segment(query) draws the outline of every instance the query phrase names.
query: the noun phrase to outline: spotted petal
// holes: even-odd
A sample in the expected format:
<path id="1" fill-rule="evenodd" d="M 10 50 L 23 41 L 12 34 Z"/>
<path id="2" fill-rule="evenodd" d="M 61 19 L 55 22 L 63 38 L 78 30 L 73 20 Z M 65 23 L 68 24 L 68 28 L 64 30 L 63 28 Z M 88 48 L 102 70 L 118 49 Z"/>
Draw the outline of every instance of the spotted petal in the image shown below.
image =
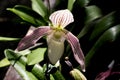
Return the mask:
<path id="1" fill-rule="evenodd" d="M 19 51 L 24 50 L 35 45 L 36 42 L 43 36 L 47 34 L 50 29 L 50 27 L 48 26 L 42 26 L 38 28 L 35 28 L 31 27 L 26 35 L 19 43 L 17 49 L 16 47 L 16 51 Z"/>
<path id="2" fill-rule="evenodd" d="M 85 70 L 84 56 L 83 53 L 80 47 L 80 44 L 78 38 L 74 36 L 71 32 L 69 32 L 66 34 L 66 38 L 67 40 L 71 46 L 72 50 L 74 54 L 74 56 L 77 62 L 81 65 L 81 68 L 84 72 Z"/>
<path id="3" fill-rule="evenodd" d="M 51 14 L 49 18 L 51 21 L 53 25 L 53 27 L 62 27 L 62 28 L 66 27 L 66 26 L 74 21 L 73 16 L 71 12 L 69 10 L 65 9 L 66 10 L 60 10 L 55 12 Z"/>

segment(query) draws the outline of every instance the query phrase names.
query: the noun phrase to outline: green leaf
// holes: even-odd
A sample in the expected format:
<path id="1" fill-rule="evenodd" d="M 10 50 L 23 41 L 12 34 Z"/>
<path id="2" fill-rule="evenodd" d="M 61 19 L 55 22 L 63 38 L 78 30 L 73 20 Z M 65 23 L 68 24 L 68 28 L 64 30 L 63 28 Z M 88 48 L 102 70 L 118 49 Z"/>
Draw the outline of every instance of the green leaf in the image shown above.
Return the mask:
<path id="1" fill-rule="evenodd" d="M 5 53 L 6 58 L 9 60 L 12 65 L 14 65 L 16 62 L 17 61 L 21 62 L 22 64 L 26 65 L 27 59 L 20 54 L 13 51 L 14 50 L 9 49 L 5 49 L 4 53 Z"/>
<path id="2" fill-rule="evenodd" d="M 30 80 L 40 80 L 38 78 L 34 76 L 31 72 L 26 71 L 26 72 L 30 78 Z M 42 79 L 41 78 L 41 80 L 42 80 Z"/>
<path id="3" fill-rule="evenodd" d="M 21 64 L 18 60 L 14 65 L 14 67 L 24 80 L 29 80 L 30 79 L 27 74 L 25 70 L 25 65 Z"/>
<path id="4" fill-rule="evenodd" d="M 102 16 L 101 11 L 97 6 L 93 5 L 91 6 L 89 6 L 85 7 L 86 16 L 85 23 L 86 24 L 96 19 L 101 17 Z"/>
<path id="5" fill-rule="evenodd" d="M 13 50 L 7 49 L 5 50 L 5 54 L 8 59 L 9 61 L 10 59 L 10 62 L 13 66 L 14 64 L 14 67 L 24 80 L 39 80 L 30 72 L 26 71 L 26 61 L 27 61 L 25 57 L 20 57 L 22 56 L 18 53 L 15 53 Z"/>
<path id="6" fill-rule="evenodd" d="M 9 60 L 17 60 L 21 55 L 14 52 L 13 50 L 9 49 L 5 49 L 4 53 L 5 53 L 6 58 Z"/>
<path id="7" fill-rule="evenodd" d="M 45 17 L 47 14 L 48 10 L 43 3 L 42 0 L 31 0 L 32 2 L 32 9 L 42 16 L 43 17 Z"/>
<path id="8" fill-rule="evenodd" d="M 30 71 L 40 80 L 47 80 L 45 78 L 45 74 L 42 67 L 36 64 L 37 65 L 34 65 L 33 69 Z"/>
<path id="9" fill-rule="evenodd" d="M 13 8 L 8 8 L 6 9 L 14 13 L 20 17 L 25 21 L 35 26 L 43 25 L 47 24 L 47 23 L 42 16 L 41 16 L 34 11 L 28 7 L 20 5 L 17 5 Z"/>
<path id="10" fill-rule="evenodd" d="M 32 53 L 31 53 L 27 56 L 28 62 L 27 60 L 28 65 L 32 65 L 38 63 L 44 59 L 44 54 L 46 50 L 46 48 L 38 48 L 34 50 L 33 49 Z"/>
<path id="11" fill-rule="evenodd" d="M 71 11 L 73 7 L 74 3 L 76 0 L 68 0 L 68 4 L 67 9 L 69 9 Z"/>
<path id="12" fill-rule="evenodd" d="M 56 72 L 52 74 L 55 80 L 65 80 L 65 79 L 62 74 L 58 69 Z"/>
<path id="13" fill-rule="evenodd" d="M 19 53 L 15 53 L 14 51 L 10 49 L 6 49 L 5 52 L 6 57 L 8 58 L 12 65 L 14 65 L 14 67 L 24 80 L 45 80 L 44 73 L 42 67 L 37 64 L 33 66 L 34 67 L 30 70 L 32 71 L 30 72 L 25 69 L 30 66 L 27 66 L 26 68 L 27 59 L 25 56 L 19 56 L 20 54 Z"/>
<path id="14" fill-rule="evenodd" d="M 0 37 L 0 41 L 16 41 L 20 40 L 20 38 L 16 38 L 6 37 Z"/>
<path id="15" fill-rule="evenodd" d="M 99 21 L 95 24 L 94 29 L 90 37 L 90 40 L 92 40 L 100 35 L 106 30 L 111 27 L 114 23 L 114 18 L 115 20 L 114 13 L 116 12 L 111 12 L 111 13 L 98 20 Z"/>
<path id="16" fill-rule="evenodd" d="M 10 63 L 7 58 L 5 58 L 1 60 L 0 63 L 0 68 L 3 67 L 10 65 Z"/>
<path id="17" fill-rule="evenodd" d="M 83 7 L 87 6 L 90 1 L 91 0 L 77 0 L 77 3 L 82 7 Z"/>
<path id="18" fill-rule="evenodd" d="M 32 73 L 25 70 L 25 65 L 21 64 L 18 60 L 14 65 L 14 67 L 24 80 L 38 80 Z"/>
<path id="19" fill-rule="evenodd" d="M 28 49 L 24 50 L 18 52 L 19 54 L 24 56 L 25 55 L 30 54 L 32 52 Z"/>
<path id="20" fill-rule="evenodd" d="M 115 25 L 117 26 L 114 26 L 104 32 L 104 33 L 97 41 L 88 53 L 85 58 L 86 62 L 86 67 L 89 66 L 91 59 L 94 55 L 100 48 L 100 47 L 106 43 L 107 42 L 114 42 L 117 38 L 119 34 L 120 36 L 120 25 Z"/>
<path id="21" fill-rule="evenodd" d="M 92 29 L 90 28 L 93 28 L 93 24 L 95 24 L 96 19 L 100 18 L 102 15 L 100 10 L 97 6 L 93 5 L 91 6 L 89 6 L 85 7 L 86 17 L 85 21 L 85 25 L 79 34 L 78 37 L 79 38 L 83 37 L 86 33 L 87 34 L 88 31 Z"/>
<path id="22" fill-rule="evenodd" d="M 94 24 L 97 22 L 93 21 L 85 25 L 78 35 L 77 37 L 80 39 L 81 38 L 87 34 L 94 26 Z"/>
<path id="23" fill-rule="evenodd" d="M 50 80 L 55 80 L 53 76 L 50 74 Z"/>

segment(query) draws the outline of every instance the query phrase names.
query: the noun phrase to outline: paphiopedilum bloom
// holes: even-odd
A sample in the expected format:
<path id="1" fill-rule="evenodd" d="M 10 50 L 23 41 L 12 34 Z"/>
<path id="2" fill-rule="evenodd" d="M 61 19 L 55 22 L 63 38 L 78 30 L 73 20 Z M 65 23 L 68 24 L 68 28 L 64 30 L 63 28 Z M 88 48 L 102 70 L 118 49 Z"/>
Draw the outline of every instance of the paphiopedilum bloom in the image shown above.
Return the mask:
<path id="1" fill-rule="evenodd" d="M 37 28 L 30 28 L 30 29 L 24 38 L 20 41 L 16 50 L 16 51 L 20 51 L 28 48 L 35 45 L 36 43 L 41 37 L 46 36 L 48 47 L 48 55 L 49 61 L 53 64 L 54 64 L 60 59 L 64 52 L 64 41 L 67 40 L 71 47 L 74 55 L 74 57 L 79 64 L 80 64 L 81 68 L 84 71 L 85 70 L 84 57 L 82 50 L 81 50 L 79 41 L 77 37 L 75 36 L 70 32 L 63 28 L 67 27 L 66 26 L 74 21 L 73 15 L 72 14 L 69 10 L 65 9 L 66 10 L 59 10 L 51 14 L 49 18 L 51 22 L 51 25 L 49 26 L 41 26 Z"/>

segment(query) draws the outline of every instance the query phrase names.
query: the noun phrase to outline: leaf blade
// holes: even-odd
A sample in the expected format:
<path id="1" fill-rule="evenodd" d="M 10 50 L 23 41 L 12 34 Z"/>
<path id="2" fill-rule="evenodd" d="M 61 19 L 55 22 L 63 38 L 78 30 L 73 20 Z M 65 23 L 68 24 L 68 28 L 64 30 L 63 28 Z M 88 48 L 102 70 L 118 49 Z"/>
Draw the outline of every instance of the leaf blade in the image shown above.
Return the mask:
<path id="1" fill-rule="evenodd" d="M 0 63 L 0 68 L 3 67 L 10 65 L 10 63 L 7 58 L 5 58 L 1 60 Z"/>
<path id="2" fill-rule="evenodd" d="M 17 5 L 13 8 L 8 8 L 6 9 L 14 13 L 24 20 L 25 21 L 35 26 L 43 25 L 47 24 L 47 23 L 42 16 L 41 16 L 34 11 L 28 7 L 21 5 Z"/>
<path id="3" fill-rule="evenodd" d="M 68 0 L 67 10 L 68 9 L 71 11 L 73 7 L 74 3 L 76 0 Z"/>
<path id="4" fill-rule="evenodd" d="M 114 13 L 116 12 L 112 12 L 102 18 L 98 20 L 98 21 L 94 27 L 94 29 L 92 33 L 91 32 L 90 40 L 92 40 L 97 37 L 101 34 L 103 33 L 101 32 L 103 32 L 109 28 L 114 24 Z"/>
<path id="5" fill-rule="evenodd" d="M 89 65 L 91 61 L 91 59 L 97 51 L 98 49 L 99 51 L 99 48 L 103 45 L 105 44 L 103 43 L 110 42 L 114 42 L 117 38 L 118 35 L 120 35 L 120 24 L 117 25 L 112 27 L 104 32 L 104 34 L 100 36 L 100 37 L 96 42 L 93 47 L 92 47 L 88 53 L 85 58 L 86 62 L 86 67 L 89 66 Z"/>
<path id="6" fill-rule="evenodd" d="M 16 41 L 21 40 L 19 38 L 15 38 L 7 37 L 0 37 L 0 41 Z"/>
<path id="7" fill-rule="evenodd" d="M 44 4 L 43 4 L 42 0 L 31 0 L 32 2 L 32 9 L 42 16 L 43 17 L 45 17 L 47 14 L 48 10 Z"/>
<path id="8" fill-rule="evenodd" d="M 46 50 L 46 48 L 38 48 L 34 50 L 33 50 L 31 54 L 28 54 L 27 59 L 28 59 L 27 63 L 29 64 L 27 65 L 32 65 L 38 63 L 44 59 L 44 54 Z"/>

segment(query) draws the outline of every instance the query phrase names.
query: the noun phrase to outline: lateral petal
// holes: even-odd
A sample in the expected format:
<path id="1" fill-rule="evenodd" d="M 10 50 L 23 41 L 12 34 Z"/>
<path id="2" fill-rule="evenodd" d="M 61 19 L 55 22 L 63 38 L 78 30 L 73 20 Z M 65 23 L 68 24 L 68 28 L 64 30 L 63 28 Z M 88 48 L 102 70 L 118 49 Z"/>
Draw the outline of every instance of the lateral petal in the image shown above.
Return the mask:
<path id="1" fill-rule="evenodd" d="M 80 48 L 80 44 L 78 38 L 74 36 L 71 32 L 69 32 L 66 34 L 66 38 L 69 43 L 71 46 L 74 56 L 74 57 L 76 60 L 80 65 L 82 70 L 85 71 L 85 67 L 84 56 L 82 49 Z"/>
<path id="2" fill-rule="evenodd" d="M 48 26 L 42 26 L 38 28 L 35 28 L 31 27 L 25 37 L 21 39 L 21 41 L 19 43 L 17 49 L 16 47 L 16 51 L 19 51 L 24 50 L 35 45 L 38 40 L 45 35 L 47 35 L 47 34 L 50 29 L 50 27 Z"/>

